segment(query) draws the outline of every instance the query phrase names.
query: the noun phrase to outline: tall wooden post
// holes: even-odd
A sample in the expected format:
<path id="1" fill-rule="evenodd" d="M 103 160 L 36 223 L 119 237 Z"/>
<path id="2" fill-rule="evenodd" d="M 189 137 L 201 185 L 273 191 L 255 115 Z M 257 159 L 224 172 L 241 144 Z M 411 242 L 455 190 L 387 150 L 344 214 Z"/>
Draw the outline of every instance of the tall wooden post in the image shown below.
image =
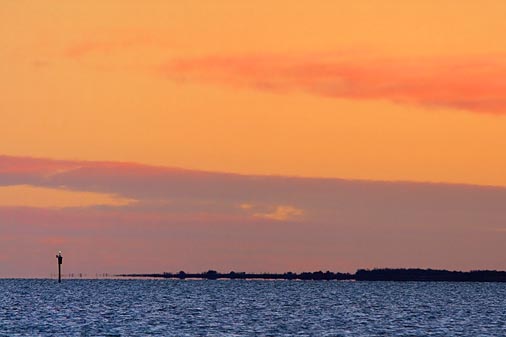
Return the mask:
<path id="1" fill-rule="evenodd" d="M 59 253 L 56 257 L 58 260 L 58 282 L 61 283 L 61 267 L 63 258 L 61 254 L 61 251 L 59 251 Z"/>

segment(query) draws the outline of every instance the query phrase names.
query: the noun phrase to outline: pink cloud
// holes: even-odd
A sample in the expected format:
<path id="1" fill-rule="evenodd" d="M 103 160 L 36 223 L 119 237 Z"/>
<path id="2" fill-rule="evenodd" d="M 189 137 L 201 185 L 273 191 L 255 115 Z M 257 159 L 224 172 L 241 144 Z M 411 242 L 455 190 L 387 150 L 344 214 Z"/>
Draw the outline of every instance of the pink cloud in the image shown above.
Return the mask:
<path id="1" fill-rule="evenodd" d="M 108 193 L 136 199 L 138 203 L 121 206 L 102 206 L 53 209 L 22 207 L 0 207 L 0 255 L 13 257 L 1 265 L 0 276 L 20 275 L 19 262 L 30 272 L 40 274 L 54 266 L 53 252 L 60 249 L 67 253 L 66 267 L 75 272 L 138 272 L 218 269 L 225 270 L 277 271 L 310 269 L 353 270 L 360 267 L 424 267 L 460 269 L 506 268 L 504 257 L 505 236 L 497 233 L 505 228 L 506 210 L 506 188 L 463 185 L 399 182 L 385 182 L 269 176 L 254 176 L 150 166 L 131 163 L 72 161 L 0 156 L 0 185 L 28 185 Z"/>
<path id="2" fill-rule="evenodd" d="M 358 100 L 385 100 L 397 103 L 417 105 L 425 107 L 453 108 L 476 112 L 502 115 L 506 113 L 506 56 L 496 56 L 439 58 L 388 59 L 360 56 L 322 54 L 307 56 L 261 55 L 240 56 L 236 55 L 224 56 L 214 56 L 173 60 L 160 67 L 163 75 L 174 80 L 197 81 L 222 84 L 237 87 L 247 87 L 263 90 L 285 93 L 300 91 L 322 96 Z"/>
<path id="3" fill-rule="evenodd" d="M 124 52 L 128 50 L 137 50 L 140 48 L 160 48 L 164 49 L 174 46 L 174 42 L 166 37 L 161 37 L 161 34 L 157 35 L 141 30 L 135 29 L 118 29 L 106 32 L 105 36 L 103 31 L 96 32 L 87 36 L 82 37 L 81 40 L 71 44 L 64 51 L 64 55 L 69 58 L 74 59 L 80 59 L 95 54 L 110 54 L 120 52 Z"/>
<path id="4" fill-rule="evenodd" d="M 80 167 L 80 162 L 76 161 L 66 161 L 47 159 L 48 158 L 40 159 L 25 157 L 19 157 L 1 156 L 0 154 L 0 175 L 17 174 L 28 174 L 35 173 L 39 175 L 57 172 L 59 170 L 74 169 Z"/>

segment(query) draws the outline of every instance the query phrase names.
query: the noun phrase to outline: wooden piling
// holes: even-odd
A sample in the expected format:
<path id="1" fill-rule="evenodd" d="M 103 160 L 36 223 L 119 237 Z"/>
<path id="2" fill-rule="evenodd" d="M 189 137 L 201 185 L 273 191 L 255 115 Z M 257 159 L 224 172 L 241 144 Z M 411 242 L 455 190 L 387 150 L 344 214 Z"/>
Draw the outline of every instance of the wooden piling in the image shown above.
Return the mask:
<path id="1" fill-rule="evenodd" d="M 61 250 L 57 256 L 56 254 L 56 257 L 58 261 L 58 283 L 61 283 L 61 267 L 63 258 L 61 254 Z"/>

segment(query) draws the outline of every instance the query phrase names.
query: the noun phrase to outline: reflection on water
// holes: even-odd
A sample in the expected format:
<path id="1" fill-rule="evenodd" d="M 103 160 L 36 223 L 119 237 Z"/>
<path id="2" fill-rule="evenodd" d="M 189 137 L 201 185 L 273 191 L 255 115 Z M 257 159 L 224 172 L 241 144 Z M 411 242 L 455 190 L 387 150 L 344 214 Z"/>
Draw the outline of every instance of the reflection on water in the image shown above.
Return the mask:
<path id="1" fill-rule="evenodd" d="M 494 283 L 419 283 L 308 281 L 236 281 L 122 280 L 68 280 L 59 285 L 53 280 L 0 280 L 0 336 L 253 336 L 506 336 L 506 284 Z"/>

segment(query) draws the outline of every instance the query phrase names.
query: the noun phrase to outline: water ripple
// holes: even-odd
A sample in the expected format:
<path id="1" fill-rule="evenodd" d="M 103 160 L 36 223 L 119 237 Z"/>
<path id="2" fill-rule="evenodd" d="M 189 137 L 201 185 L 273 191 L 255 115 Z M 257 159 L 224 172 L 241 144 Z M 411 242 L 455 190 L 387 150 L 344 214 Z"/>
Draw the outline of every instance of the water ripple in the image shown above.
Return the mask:
<path id="1" fill-rule="evenodd" d="M 229 280 L 225 281 L 185 280 L 67 280 L 59 285 L 53 280 L 0 280 L 0 336 L 240 336 L 506 336 L 506 284 L 494 283 L 341 282 L 329 281 L 259 281 Z"/>

